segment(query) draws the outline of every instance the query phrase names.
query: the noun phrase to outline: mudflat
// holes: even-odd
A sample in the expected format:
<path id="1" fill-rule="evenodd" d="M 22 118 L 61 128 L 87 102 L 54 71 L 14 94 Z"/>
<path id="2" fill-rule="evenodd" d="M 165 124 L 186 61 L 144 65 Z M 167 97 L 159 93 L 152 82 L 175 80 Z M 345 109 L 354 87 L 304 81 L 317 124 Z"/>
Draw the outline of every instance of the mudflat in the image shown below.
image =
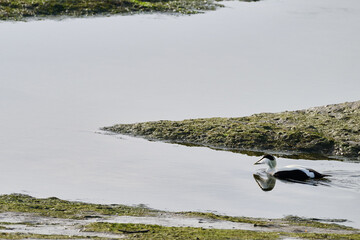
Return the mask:
<path id="1" fill-rule="evenodd" d="M 356 101 L 310 108 L 303 110 L 274 113 L 261 113 L 245 117 L 229 118 L 214 118 L 192 119 L 180 121 L 169 121 L 165 120 L 130 124 L 120 124 L 102 128 L 102 130 L 142 137 L 153 140 L 159 140 L 187 144 L 193 144 L 221 149 L 243 151 L 267 152 L 272 153 L 277 152 L 291 154 L 306 154 L 311 157 L 329 157 L 337 159 L 349 158 L 355 160 L 359 160 L 360 150 L 360 101 Z"/>
<path id="2" fill-rule="evenodd" d="M 346 220 L 338 219 L 307 219 L 294 216 L 289 216 L 282 219 L 273 219 L 225 216 L 212 213 L 188 212 L 168 212 L 151 209 L 141 206 L 105 205 L 66 201 L 55 198 L 41 199 L 19 194 L 0 195 L 0 238 L 5 239 L 23 239 L 27 238 L 38 239 L 156 239 L 280 239 L 292 237 L 303 239 L 360 239 L 360 230 L 337 224 Z"/>

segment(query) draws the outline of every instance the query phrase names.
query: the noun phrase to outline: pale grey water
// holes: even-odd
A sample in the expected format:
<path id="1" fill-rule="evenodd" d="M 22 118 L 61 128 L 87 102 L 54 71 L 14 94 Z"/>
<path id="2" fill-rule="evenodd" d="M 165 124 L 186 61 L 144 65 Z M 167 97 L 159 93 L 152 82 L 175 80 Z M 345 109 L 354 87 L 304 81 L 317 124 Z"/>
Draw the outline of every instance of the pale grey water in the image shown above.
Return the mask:
<path id="1" fill-rule="evenodd" d="M 165 119 L 178 120 L 188 118 L 223 116 L 242 116 L 265 111 L 271 112 L 300 109 L 332 103 L 359 100 L 360 78 L 360 2 L 356 0 L 267 0 L 256 3 L 229 2 L 225 8 L 195 16 L 142 15 L 18 23 L 0 23 L 0 185 L 0 193 L 19 192 L 41 197 L 56 196 L 60 198 L 93 202 L 135 204 L 144 203 L 153 208 L 173 210 L 208 210 L 231 215 L 278 217 L 290 214 L 309 217 L 351 219 L 350 225 L 360 227 L 360 210 L 357 204 L 360 200 L 359 163 L 280 159 L 279 164 L 301 164 L 334 174 L 328 186 L 315 186 L 278 182 L 271 192 L 262 192 L 251 175 L 259 170 L 253 164 L 257 158 L 233 153 L 154 142 L 123 136 L 110 136 L 95 133 L 99 127 L 119 123 Z"/>

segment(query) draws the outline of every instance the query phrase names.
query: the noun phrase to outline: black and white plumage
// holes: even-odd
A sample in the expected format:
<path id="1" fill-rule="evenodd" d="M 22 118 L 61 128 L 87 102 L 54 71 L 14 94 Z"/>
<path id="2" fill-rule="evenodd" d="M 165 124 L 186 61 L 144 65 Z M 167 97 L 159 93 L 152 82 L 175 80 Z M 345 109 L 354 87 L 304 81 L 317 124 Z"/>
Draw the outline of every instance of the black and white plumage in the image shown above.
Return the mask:
<path id="1" fill-rule="evenodd" d="M 312 169 L 301 166 L 295 165 L 291 165 L 284 167 L 280 169 L 276 169 L 276 165 L 277 165 L 275 157 L 271 155 L 264 155 L 260 160 L 255 163 L 255 165 L 260 164 L 267 164 L 269 167 L 267 171 L 270 174 L 275 177 L 279 179 L 283 179 L 296 180 L 303 181 L 309 179 L 320 179 L 330 175 L 328 175 L 322 174 Z"/>

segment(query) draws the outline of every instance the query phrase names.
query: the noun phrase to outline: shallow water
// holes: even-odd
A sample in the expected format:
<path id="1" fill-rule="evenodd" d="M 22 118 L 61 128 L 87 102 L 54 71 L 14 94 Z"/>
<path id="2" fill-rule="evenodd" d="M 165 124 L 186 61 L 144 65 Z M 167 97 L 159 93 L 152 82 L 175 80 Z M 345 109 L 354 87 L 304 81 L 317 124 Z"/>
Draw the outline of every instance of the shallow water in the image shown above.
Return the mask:
<path id="1" fill-rule="evenodd" d="M 98 127 L 124 122 L 221 116 L 242 116 L 265 111 L 273 112 L 300 109 L 324 104 L 358 100 L 360 49 L 360 2 L 356 0 L 267 0 L 254 3 L 229 2 L 226 8 L 200 15 L 179 17 L 163 15 L 143 15 L 19 23 L 0 23 L 0 157 L 2 165 L 0 169 L 0 193 L 19 192 L 41 197 L 55 196 L 66 199 L 105 203 L 144 204 L 154 208 L 181 211 L 191 210 L 212 211 L 233 215 L 268 217 L 280 217 L 291 214 L 308 217 L 350 219 L 349 225 L 360 227 L 360 210 L 357 203 L 360 199 L 359 164 L 347 162 L 280 159 L 279 165 L 302 164 L 332 175 L 331 181 L 317 186 L 277 181 L 272 191 L 264 192 L 258 186 L 252 175 L 262 169 L 252 165 L 258 158 L 239 154 L 202 148 L 152 142 L 132 137 L 96 134 Z"/>

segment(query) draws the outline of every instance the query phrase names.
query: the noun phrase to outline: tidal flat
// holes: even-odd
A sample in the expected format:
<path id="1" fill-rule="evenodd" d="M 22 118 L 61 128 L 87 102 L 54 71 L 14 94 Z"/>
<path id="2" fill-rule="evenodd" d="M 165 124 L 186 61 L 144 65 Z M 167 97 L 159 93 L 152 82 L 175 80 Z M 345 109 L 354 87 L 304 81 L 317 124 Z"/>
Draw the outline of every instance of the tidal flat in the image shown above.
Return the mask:
<path id="1" fill-rule="evenodd" d="M 105 15 L 124 14 L 147 13 L 155 12 L 160 13 L 194 14 L 215 9 L 224 5 L 217 3 L 222 0 L 207 0 L 203 1 L 195 0 L 75 0 L 0 0 L 0 20 L 25 20 L 31 18 L 36 18 L 41 19 L 51 17 L 75 17 L 88 16 Z M 259 0 L 242 0 L 250 2 Z"/>
<path id="2" fill-rule="evenodd" d="M 125 136 L 121 139 L 93 133 L 99 126 L 162 119 L 178 119 L 217 116 L 246 116 L 256 112 L 292 110 L 335 102 L 353 101 L 357 99 L 359 69 L 352 67 L 359 60 L 356 49 L 360 38 L 353 30 L 359 24 L 355 1 L 338 1 L 263 1 L 270 4 L 268 11 L 261 11 L 258 4 L 245 4 L 231 3 L 235 9 L 225 8 L 210 13 L 184 17 L 162 16 L 166 19 L 156 19 L 148 14 L 128 17 L 72 19 L 65 21 L 43 21 L 24 23 L 2 23 L 2 73 L 1 106 L 2 148 L 1 187 L 2 193 L 21 192 L 39 196 L 54 196 L 65 199 L 107 203 L 143 203 L 158 209 L 168 209 L 179 203 L 184 204 L 174 210 L 212 210 L 232 215 L 277 218 L 289 214 L 308 217 L 315 216 L 323 218 L 347 218 L 359 227 L 357 213 L 358 193 L 351 183 L 358 183 L 356 163 L 313 161 L 299 163 L 324 171 L 339 171 L 333 181 L 346 179 L 344 185 L 350 184 L 350 192 L 342 188 L 288 184 L 278 181 L 276 189 L 270 193 L 260 191 L 252 178 L 254 157 L 203 148 L 192 148 L 159 142 L 150 142 Z M 272 206 L 270 214 L 263 206 L 264 198 Z M 154 53 L 161 53 L 166 56 L 156 61 Z M 254 9 L 241 9 L 235 5 L 246 5 Z M 148 60 L 162 68 L 155 68 L 148 65 Z M 8 229 L 17 227 L 9 224 L 2 226 Z M 282 159 L 284 164 L 294 164 L 287 159 Z M 274 92 L 267 94 L 270 83 Z M 142 36 L 150 36 L 149 41 L 144 41 Z M 222 206 L 226 206 L 231 211 L 223 211 Z M 250 34 L 254 28 L 259 34 Z M 177 49 L 175 54 L 167 49 Z M 87 213 L 89 221 L 93 215 Z M 320 198 L 327 201 L 313 201 Z M 161 47 L 169 43 L 169 48 Z M 140 33 L 134 35 L 133 29 Z M 277 94 L 282 97 L 271 98 Z M 102 63 L 106 68 L 99 67 Z"/>
<path id="3" fill-rule="evenodd" d="M 0 196 L 0 238 L 5 239 L 76 239 L 80 238 L 103 239 L 232 239 L 282 239 L 292 237 L 300 239 L 360 239 L 360 234 L 358 229 L 327 222 L 342 222 L 337 219 L 308 219 L 294 216 L 290 216 L 280 219 L 274 219 L 239 217 L 232 217 L 211 213 L 189 212 L 172 212 L 162 211 L 136 206 L 89 204 L 90 203 L 63 201 L 57 198 L 36 198 L 26 195 L 13 194 Z"/>
<path id="4" fill-rule="evenodd" d="M 360 148 L 360 101 L 356 101 L 310 108 L 305 110 L 291 111 L 276 113 L 259 113 L 247 117 L 229 118 L 214 118 L 192 119 L 180 121 L 169 121 L 165 120 L 130 124 L 120 124 L 102 128 L 102 130 L 142 137 L 153 140 L 160 140 L 185 144 L 191 144 L 229 150 L 297 154 L 307 154 L 313 157 L 319 156 L 320 158 L 329 157 L 337 159 L 347 159 L 359 160 Z"/>

